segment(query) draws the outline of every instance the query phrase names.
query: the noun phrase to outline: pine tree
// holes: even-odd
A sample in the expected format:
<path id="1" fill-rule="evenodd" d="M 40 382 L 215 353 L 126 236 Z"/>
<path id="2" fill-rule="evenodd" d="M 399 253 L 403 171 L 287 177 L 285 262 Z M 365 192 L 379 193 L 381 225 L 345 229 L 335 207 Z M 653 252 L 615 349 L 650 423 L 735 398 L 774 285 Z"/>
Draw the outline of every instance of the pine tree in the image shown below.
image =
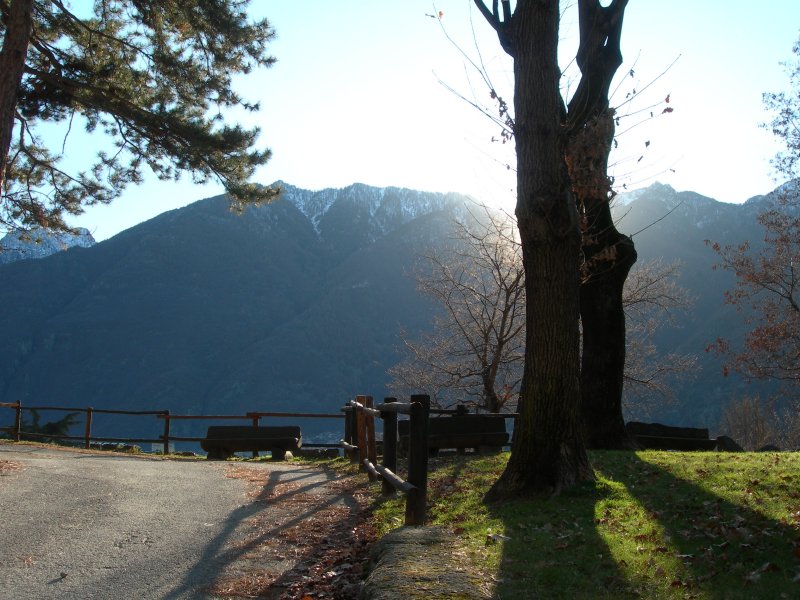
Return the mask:
<path id="1" fill-rule="evenodd" d="M 64 214 L 79 214 L 86 205 L 112 202 L 128 184 L 141 183 L 146 166 L 160 179 L 174 179 L 187 170 L 198 183 L 217 178 L 230 194 L 233 208 L 271 199 L 276 193 L 248 182 L 255 168 L 269 160 L 270 151 L 253 149 L 259 131 L 225 123 L 223 113 L 229 109 L 258 110 L 258 105 L 246 101 L 232 89 L 232 77 L 275 62 L 266 50 L 275 33 L 266 20 L 250 21 L 246 11 L 249 0 L 94 0 L 90 15 L 77 14 L 64 0 L 0 0 L 3 42 L 0 61 L 0 224 L 7 227 L 34 226 L 65 230 Z M 97 153 L 78 173 L 65 170 L 59 148 L 46 147 L 40 129 L 46 123 L 62 123 L 68 130 L 82 125 L 88 133 L 110 135 L 115 148 Z"/>
<path id="2" fill-rule="evenodd" d="M 78 423 L 79 412 L 70 412 L 60 419 L 55 421 L 51 421 L 41 424 L 41 416 L 38 410 L 31 408 L 31 422 L 29 423 L 23 418 L 20 429 L 22 433 L 21 439 L 27 440 L 47 442 L 59 441 L 62 438 L 69 435 L 69 431 L 71 427 Z M 34 435 L 24 435 L 26 434 L 36 434 Z"/>

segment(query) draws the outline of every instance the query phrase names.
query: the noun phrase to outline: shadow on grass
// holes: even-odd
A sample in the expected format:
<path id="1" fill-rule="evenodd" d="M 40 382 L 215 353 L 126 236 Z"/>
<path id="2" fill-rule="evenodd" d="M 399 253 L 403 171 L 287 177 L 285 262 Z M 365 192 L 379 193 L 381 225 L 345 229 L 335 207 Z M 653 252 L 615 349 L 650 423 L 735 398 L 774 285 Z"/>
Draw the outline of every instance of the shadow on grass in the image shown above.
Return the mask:
<path id="1" fill-rule="evenodd" d="M 546 598 L 584 599 L 607 598 L 698 598 L 717 600 L 764 598 L 799 598 L 800 516 L 793 523 L 787 515 L 800 509 L 796 462 L 787 475 L 771 473 L 764 460 L 739 469 L 737 455 L 709 453 L 660 453 L 598 452 L 590 454 L 599 479 L 568 489 L 555 499 L 542 498 L 488 505 L 490 516 L 501 521 L 508 539 L 504 541 L 495 595 L 497 599 Z M 788 498 L 795 508 L 780 506 Z"/>
<path id="2" fill-rule="evenodd" d="M 629 591 L 628 584 L 605 540 L 598 532 L 595 522 L 595 506 L 609 496 L 609 490 L 599 483 L 584 483 L 563 492 L 559 497 L 507 502 L 489 505 L 490 515 L 502 522 L 508 539 L 504 543 L 494 597 L 501 599 L 543 598 L 554 599 L 600 598 L 619 599 L 637 597 Z"/>
<path id="3" fill-rule="evenodd" d="M 793 524 L 779 515 L 790 515 L 784 501 L 794 499 L 794 510 L 800 509 L 796 473 L 780 475 L 781 456 L 708 453 L 680 453 L 681 461 L 674 460 L 675 453 L 646 453 L 620 453 L 620 460 L 603 461 L 596 469 L 608 478 L 625 485 L 627 491 L 646 512 L 653 525 L 651 529 L 639 533 L 645 551 L 668 554 L 679 561 L 673 573 L 662 565 L 667 580 L 660 582 L 671 590 L 674 597 L 694 597 L 724 600 L 760 598 L 800 598 L 799 571 L 800 523 Z M 650 539 L 657 530 L 661 539 Z"/>

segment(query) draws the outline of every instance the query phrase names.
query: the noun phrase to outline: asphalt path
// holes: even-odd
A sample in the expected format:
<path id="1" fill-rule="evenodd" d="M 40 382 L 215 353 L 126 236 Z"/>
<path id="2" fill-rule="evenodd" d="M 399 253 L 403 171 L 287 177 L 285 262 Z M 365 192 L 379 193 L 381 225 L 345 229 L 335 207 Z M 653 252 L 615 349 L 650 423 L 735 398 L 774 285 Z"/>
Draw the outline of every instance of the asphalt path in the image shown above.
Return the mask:
<path id="1" fill-rule="evenodd" d="M 231 463 L 140 458 L 110 453 L 83 453 L 54 448 L 0 443 L 0 465 L 20 465 L 21 469 L 6 469 L 0 480 L 0 598 L 17 600 L 94 599 L 150 599 L 169 600 L 216 598 L 205 591 L 220 573 L 236 567 L 236 561 L 247 560 L 240 548 L 250 520 L 266 510 L 281 511 L 281 507 L 252 501 L 248 494 L 248 481 L 230 476 Z M 322 494 L 334 476 L 318 468 L 281 463 L 252 463 L 253 468 L 268 470 L 270 482 L 293 481 L 302 483 L 304 491 Z M 267 566 L 273 569 L 292 569 L 291 561 Z M 324 500 L 325 505 L 337 500 L 333 496 Z"/>

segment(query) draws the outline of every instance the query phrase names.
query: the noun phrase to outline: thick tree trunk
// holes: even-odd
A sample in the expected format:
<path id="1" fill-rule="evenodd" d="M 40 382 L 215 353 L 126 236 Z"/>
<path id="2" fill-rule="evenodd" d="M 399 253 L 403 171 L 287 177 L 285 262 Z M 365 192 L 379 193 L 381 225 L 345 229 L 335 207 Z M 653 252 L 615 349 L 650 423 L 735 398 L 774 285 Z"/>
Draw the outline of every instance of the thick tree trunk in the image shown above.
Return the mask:
<path id="1" fill-rule="evenodd" d="M 598 227 L 598 233 L 591 238 L 595 243 L 584 245 L 584 256 L 588 266 L 580 294 L 580 305 L 583 335 L 581 378 L 582 414 L 584 440 L 588 448 L 607 449 L 630 449 L 636 446 L 625 430 L 622 407 L 622 399 L 626 345 L 625 317 L 622 297 L 625 281 L 637 256 L 632 240 L 618 232 L 612 223 L 607 197 L 583 202 L 584 206 Z"/>
<path id="2" fill-rule="evenodd" d="M 581 215 L 583 261 L 580 306 L 583 340 L 581 367 L 581 408 L 584 440 L 589 448 L 618 449 L 633 448 L 634 444 L 625 431 L 622 404 L 626 343 L 625 315 L 622 299 L 624 285 L 629 272 L 637 257 L 632 239 L 617 232 L 610 210 L 611 184 L 607 174 L 607 166 L 615 129 L 614 112 L 606 107 L 575 132 L 568 143 L 567 160 L 572 186 Z"/>
<path id="3" fill-rule="evenodd" d="M 564 109 L 559 90 L 560 74 L 557 57 L 559 9 L 557 0 L 545 2 L 519 2 L 505 40 L 514 59 L 515 89 L 515 136 L 517 156 L 517 214 L 526 278 L 527 309 L 526 352 L 523 381 L 510 458 L 504 472 L 487 495 L 487 500 L 538 492 L 556 493 L 565 487 L 593 477 L 580 432 L 579 347 L 579 274 L 580 236 L 577 211 L 566 168 L 561 121 Z"/>
<path id="4" fill-rule="evenodd" d="M 498 413 L 502 408 L 503 403 L 497 394 L 495 389 L 496 385 L 496 374 L 488 373 L 485 372 L 483 379 L 483 400 L 484 408 L 490 413 Z"/>
<path id="5" fill-rule="evenodd" d="M 14 123 L 19 88 L 24 70 L 28 46 L 32 31 L 32 20 L 33 0 L 11 0 L 10 7 L 2 49 L 0 53 L 0 195 L 4 187 L 5 176 Z"/>
<path id="6" fill-rule="evenodd" d="M 532 492 L 558 493 L 561 489 L 594 477 L 581 438 L 579 409 L 578 288 L 577 265 L 579 245 L 577 233 L 544 243 L 539 240 L 528 244 L 529 250 L 524 251 L 526 272 L 534 274 L 526 281 L 528 297 L 526 343 L 528 347 L 518 416 L 516 420 L 510 459 L 504 472 L 489 494 L 489 500 Z M 529 240 L 533 237 L 525 226 L 521 226 L 521 238 Z M 561 196 L 561 202 L 572 201 L 565 189 Z"/>

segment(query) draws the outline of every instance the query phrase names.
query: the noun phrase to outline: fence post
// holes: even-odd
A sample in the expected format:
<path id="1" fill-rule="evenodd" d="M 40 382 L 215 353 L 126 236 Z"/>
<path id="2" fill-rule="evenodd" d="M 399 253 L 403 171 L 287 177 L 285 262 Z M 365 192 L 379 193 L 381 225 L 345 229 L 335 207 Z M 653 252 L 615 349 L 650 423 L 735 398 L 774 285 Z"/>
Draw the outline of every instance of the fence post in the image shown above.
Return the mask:
<path id="1" fill-rule="evenodd" d="M 250 416 L 252 419 L 252 423 L 253 427 L 258 427 L 260 423 L 260 416 L 256 414 L 251 413 L 247 413 L 246 416 Z M 252 458 L 257 458 L 259 455 L 259 450 L 252 450 Z"/>
<path id="2" fill-rule="evenodd" d="M 383 411 L 381 417 L 383 424 L 383 466 L 394 473 L 397 473 L 397 412 L 391 411 Z M 386 496 L 394 496 L 396 492 L 395 488 L 384 478 L 382 482 L 382 494 Z M 398 399 L 392 397 L 384 398 L 384 403 L 395 403 Z"/>
<path id="3" fill-rule="evenodd" d="M 347 414 L 351 424 L 351 444 L 357 447 L 359 443 L 358 441 L 359 431 L 358 410 L 354 407 L 351 406 L 351 411 Z M 350 455 L 351 462 L 357 462 L 358 458 L 358 452 L 354 451 Z"/>
<path id="4" fill-rule="evenodd" d="M 353 411 L 352 407 L 345 406 L 341 409 L 344 413 L 344 435 L 343 439 L 345 443 L 352 444 L 352 422 L 350 413 Z M 351 457 L 352 455 L 345 447 L 344 451 L 345 457 Z"/>
<path id="5" fill-rule="evenodd" d="M 427 488 L 428 438 L 428 419 L 430 407 L 430 397 L 426 395 L 411 395 L 411 402 L 409 436 L 408 480 L 414 487 L 407 495 L 405 525 L 423 525 L 426 518 Z"/>
<path id="6" fill-rule="evenodd" d="M 363 410 L 356 409 L 357 415 L 357 433 L 358 461 L 360 470 L 367 471 L 363 461 L 367 458 L 367 432 L 366 415 Z M 356 401 L 363 406 L 365 402 L 365 396 L 357 396 Z"/>
<path id="7" fill-rule="evenodd" d="M 86 417 L 84 437 L 84 446 L 87 450 L 90 448 L 91 430 L 92 425 L 92 421 L 93 407 L 86 408 Z"/>
<path id="8" fill-rule="evenodd" d="M 164 414 L 164 421 L 165 421 L 163 438 L 164 442 L 164 446 L 163 453 L 165 456 L 169 454 L 169 446 L 170 424 L 170 411 L 165 409 Z"/>
<path id="9" fill-rule="evenodd" d="M 20 400 L 17 403 L 15 419 L 14 438 L 15 442 L 19 442 L 21 438 L 22 412 L 22 405 Z"/>
<path id="10" fill-rule="evenodd" d="M 368 459 L 373 465 L 377 465 L 377 454 L 375 430 L 375 420 L 373 414 L 366 414 L 367 436 L 367 447 Z M 374 403 L 372 395 L 365 398 L 365 406 L 370 409 L 374 408 Z M 375 480 L 376 476 L 370 471 L 370 480 Z"/>

